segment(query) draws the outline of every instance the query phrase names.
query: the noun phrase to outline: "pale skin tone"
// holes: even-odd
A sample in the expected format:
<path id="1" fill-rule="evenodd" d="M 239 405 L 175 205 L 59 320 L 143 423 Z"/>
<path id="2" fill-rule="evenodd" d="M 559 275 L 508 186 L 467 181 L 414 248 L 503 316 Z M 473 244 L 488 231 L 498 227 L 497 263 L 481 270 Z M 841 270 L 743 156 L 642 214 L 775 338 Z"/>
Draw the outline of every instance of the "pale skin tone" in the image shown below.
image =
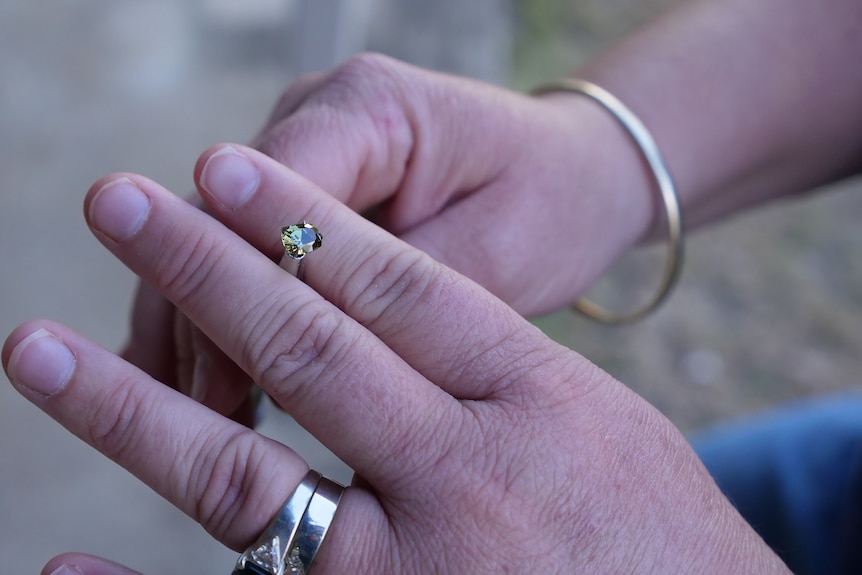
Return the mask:
<path id="1" fill-rule="evenodd" d="M 138 174 L 114 174 L 94 184 L 84 210 L 97 238 L 146 282 L 127 356 L 141 370 L 58 324 L 42 321 L 22 325 L 7 339 L 2 361 L 14 385 L 50 415 L 141 478 L 227 545 L 240 551 L 255 538 L 307 468 L 293 452 L 224 417 L 240 407 L 252 380 L 356 470 L 362 481 L 348 489 L 315 573 L 786 573 L 786 569 L 726 501 L 672 423 L 584 358 L 551 342 L 520 316 L 555 309 L 575 298 L 622 253 L 650 234 L 657 209 L 647 175 L 630 142 L 607 114 L 586 99 L 566 94 L 531 98 L 470 81 L 434 74 L 377 57 L 360 57 L 331 73 L 303 79 L 289 89 L 254 145 L 275 160 L 250 148 L 218 146 L 204 153 L 194 175 L 212 218 Z M 617 94 L 652 131 L 676 179 L 689 221 L 699 223 L 782 194 L 799 192 L 855 172 L 862 160 L 862 6 L 855 0 L 796 2 L 693 2 L 639 32 L 578 73 Z M 302 219 L 316 223 L 325 234 L 325 248 L 306 261 L 306 286 L 277 267 L 279 226 Z M 47 574 L 65 563 L 87 573 L 128 573 L 124 567 L 81 555 L 65 555 L 48 563 Z M 513 227 L 532 224 L 555 239 L 527 257 Z M 381 220 L 400 240 L 354 213 L 386 201 Z M 199 404 L 169 388 L 191 389 L 197 377 Z"/>
<path id="2" fill-rule="evenodd" d="M 781 572 L 780 563 L 722 496 L 680 433 L 654 409 L 577 353 L 555 344 L 508 306 L 476 284 L 372 224 L 302 177 L 253 149 L 219 147 L 203 155 L 199 184 L 217 221 L 141 175 L 115 174 L 95 183 L 84 204 L 88 223 L 105 246 L 143 279 L 157 288 L 285 409 L 355 470 L 362 480 L 347 491 L 316 569 L 318 573 L 504 573 L 508 570 L 571 573 L 660 571 L 708 573 L 717 562 L 737 573 Z M 2 354 L 11 379 L 21 392 L 73 432 L 128 469 L 199 522 L 217 539 L 239 551 L 252 542 L 307 469 L 295 453 L 173 390 L 61 325 L 41 321 L 24 325 L 12 334 Z M 306 261 L 305 285 L 271 262 L 281 247 L 270 231 L 297 212 L 327 231 L 325 251 Z M 255 191 L 241 206 L 226 209 L 219 198 L 232 197 L 241 174 L 257 173 Z"/>

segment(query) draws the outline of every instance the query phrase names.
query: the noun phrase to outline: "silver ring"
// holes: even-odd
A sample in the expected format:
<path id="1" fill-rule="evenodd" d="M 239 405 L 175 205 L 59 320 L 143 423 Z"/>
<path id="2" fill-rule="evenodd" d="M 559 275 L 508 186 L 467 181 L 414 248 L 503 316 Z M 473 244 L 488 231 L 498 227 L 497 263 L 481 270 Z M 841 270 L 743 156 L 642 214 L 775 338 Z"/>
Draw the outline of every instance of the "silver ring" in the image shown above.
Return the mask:
<path id="1" fill-rule="evenodd" d="M 283 227 L 281 231 L 281 237 L 285 252 L 279 265 L 284 269 L 302 281 L 303 277 L 302 263 L 305 256 L 313 251 L 322 247 L 322 236 L 318 229 L 307 222 L 303 221 L 294 225 Z"/>
<path id="2" fill-rule="evenodd" d="M 345 487 L 322 476 L 298 527 L 286 561 L 286 573 L 293 575 L 306 575 L 322 544 L 332 522 Z"/>
<path id="3" fill-rule="evenodd" d="M 303 517 L 312 502 L 316 490 L 322 478 L 318 472 L 309 470 L 292 494 L 288 497 L 280 511 L 253 545 L 239 556 L 233 575 L 283 575 L 285 571 L 285 560 L 301 525 Z"/>

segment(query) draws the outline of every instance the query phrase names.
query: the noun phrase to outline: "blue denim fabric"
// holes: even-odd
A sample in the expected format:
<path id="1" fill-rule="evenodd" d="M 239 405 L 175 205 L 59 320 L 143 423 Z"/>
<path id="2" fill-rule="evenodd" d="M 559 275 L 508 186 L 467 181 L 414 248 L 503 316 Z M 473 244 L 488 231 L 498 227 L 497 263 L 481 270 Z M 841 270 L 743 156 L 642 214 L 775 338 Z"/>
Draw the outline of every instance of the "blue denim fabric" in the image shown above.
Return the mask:
<path id="1" fill-rule="evenodd" d="M 742 514 L 797 575 L 845 574 L 862 575 L 862 393 L 852 393 L 792 405 L 756 418 L 727 425 L 692 438 L 693 445 L 722 490 Z"/>

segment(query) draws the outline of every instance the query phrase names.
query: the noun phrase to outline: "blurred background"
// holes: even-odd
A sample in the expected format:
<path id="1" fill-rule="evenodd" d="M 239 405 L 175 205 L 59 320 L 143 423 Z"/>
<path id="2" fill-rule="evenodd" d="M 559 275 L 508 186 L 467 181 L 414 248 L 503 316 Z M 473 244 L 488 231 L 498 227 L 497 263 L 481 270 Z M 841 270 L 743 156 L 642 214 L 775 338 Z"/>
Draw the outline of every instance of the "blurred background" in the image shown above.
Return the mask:
<path id="1" fill-rule="evenodd" d="M 192 164 L 204 148 L 218 141 L 247 141 L 261 124 L 283 87 L 300 73 L 331 66 L 359 50 L 376 50 L 425 66 L 473 76 L 521 90 L 562 75 L 674 0 L 287 0 L 3 0 L 0 7 L 0 331 L 5 335 L 26 318 L 49 317 L 70 325 L 113 350 L 124 340 L 134 278 L 88 234 L 81 215 L 82 196 L 91 182 L 109 171 L 129 170 L 146 174 L 182 194 L 191 189 Z M 837 185 L 826 194 L 763 209 L 692 235 L 681 285 L 664 308 L 638 325 L 605 329 L 566 311 L 536 321 L 553 337 L 595 361 L 652 402 L 686 432 L 798 398 L 847 388 L 859 384 L 862 346 L 862 196 L 858 180 Z M 236 556 L 124 472 L 63 431 L 6 385 L 0 386 L 0 560 L 19 573 L 36 573 L 49 558 L 63 551 L 78 550 L 109 556 L 146 573 L 228 573 Z M 350 473 L 284 416 L 272 414 L 263 430 L 295 448 L 323 471 L 347 482 Z M 615 271 L 609 283 L 648 285 L 657 280 L 643 264 Z"/>

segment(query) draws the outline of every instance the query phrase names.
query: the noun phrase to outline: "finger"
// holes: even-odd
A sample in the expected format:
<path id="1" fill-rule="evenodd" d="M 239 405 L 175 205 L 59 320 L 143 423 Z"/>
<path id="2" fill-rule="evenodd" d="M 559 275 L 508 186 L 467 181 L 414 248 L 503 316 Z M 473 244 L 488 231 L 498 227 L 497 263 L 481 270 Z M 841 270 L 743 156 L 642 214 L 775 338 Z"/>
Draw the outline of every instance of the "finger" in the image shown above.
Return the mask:
<path id="1" fill-rule="evenodd" d="M 156 291 L 146 284 L 139 282 L 134 300 L 131 322 L 131 331 L 130 338 L 122 353 L 124 358 L 158 380 L 177 388 L 176 358 L 174 333 L 175 307 Z"/>
<path id="2" fill-rule="evenodd" d="M 174 390 L 157 382 L 134 366 L 61 325 L 41 321 L 22 325 L 10 335 L 3 350 L 3 363 L 10 380 L 21 393 L 74 434 L 128 470 L 169 501 L 199 522 L 218 539 L 235 548 L 247 543 L 257 535 L 277 507 L 299 482 L 308 466 L 291 450 L 215 413 Z"/>
<path id="3" fill-rule="evenodd" d="M 181 313 L 175 313 L 175 333 L 181 331 L 182 335 L 174 335 L 177 357 L 176 365 L 178 382 L 177 388 L 197 401 L 245 426 L 253 428 L 259 423 L 258 401 L 250 394 L 254 384 L 250 377 L 205 335 Z M 205 211 L 206 207 L 199 195 L 193 194 L 185 198 L 190 204 Z"/>
<path id="4" fill-rule="evenodd" d="M 267 135 L 280 123 L 294 112 L 309 96 L 317 91 L 328 79 L 331 74 L 324 72 L 313 72 L 302 76 L 293 81 L 284 92 L 275 106 L 260 132 L 252 140 L 250 145 L 256 148 L 267 140 Z"/>
<path id="5" fill-rule="evenodd" d="M 175 342 L 176 370 L 174 376 L 176 383 L 172 387 L 195 400 L 200 401 L 193 394 L 193 382 L 195 362 L 195 353 L 192 341 L 193 324 L 183 314 L 175 313 L 172 334 Z"/>
<path id="6" fill-rule="evenodd" d="M 370 224 L 325 194 L 294 194 L 298 177 L 271 159 L 248 148 L 217 147 L 204 154 L 199 163 L 198 184 L 215 214 L 273 260 L 282 251 L 277 230 L 301 217 L 318 225 L 325 237 L 321 255 L 311 254 L 303 262 L 307 283 L 356 320 L 365 325 L 420 373 L 459 399 L 482 399 L 505 388 L 519 373 L 548 358 L 534 351 L 546 347 L 542 333 L 530 328 L 510 308 L 474 284 Z M 239 188 L 255 190 L 238 203 L 233 195 Z M 465 231 L 464 241 L 469 241 L 469 231 Z"/>
<path id="7" fill-rule="evenodd" d="M 219 541 L 238 551 L 249 546 L 261 533 L 305 475 L 308 466 L 295 452 L 210 410 L 173 389 L 159 383 L 129 363 L 65 327 L 51 322 L 37 321 L 20 326 L 9 336 L 2 350 L 2 362 L 9 379 L 19 392 L 80 438 L 121 465 L 198 522 Z M 352 488 L 345 491 L 326 543 L 335 549 L 323 548 L 318 560 L 322 572 L 375 572 L 390 555 L 386 550 L 391 532 L 386 515 L 371 493 Z M 64 565 L 83 573 L 130 573 L 123 567 L 88 556 L 77 554 L 58 557 L 49 564 L 50 573 Z M 348 553 L 352 549 L 362 549 L 364 553 Z"/>
<path id="8" fill-rule="evenodd" d="M 380 341 L 306 285 L 293 278 L 220 223 L 144 177 L 128 176 L 104 180 L 92 188 L 86 200 L 88 219 L 98 238 L 136 273 L 155 286 L 288 411 L 300 423 L 352 467 L 379 485 L 398 481 L 405 474 L 418 471 L 430 457 L 447 448 L 445 441 L 415 452 L 406 446 L 423 444 L 441 428 L 456 426 L 465 416 L 451 398 L 416 373 Z M 296 209 L 316 199 L 326 201 L 329 208 L 353 212 L 297 176 L 288 183 Z M 327 220 L 320 208 L 305 213 Z M 357 216 L 348 226 L 369 225 Z"/>
<path id="9" fill-rule="evenodd" d="M 175 307 L 159 293 L 144 282 L 138 282 L 132 310 L 130 337 L 122 353 L 123 357 L 163 383 L 180 390 L 188 394 L 189 390 L 182 388 L 182 384 L 177 379 L 177 351 L 184 351 L 189 343 L 179 339 L 175 336 L 177 316 Z M 191 194 L 187 199 L 191 204 L 204 209 L 205 207 L 198 194 Z"/>
<path id="10" fill-rule="evenodd" d="M 359 55 L 330 73 L 302 78 L 298 85 L 291 87 L 279 103 L 266 127 L 252 142 L 253 147 L 304 176 L 359 212 L 383 201 L 401 186 L 415 144 L 409 104 L 420 95 L 405 78 L 410 67 L 378 55 Z"/>
<path id="11" fill-rule="evenodd" d="M 131 336 L 121 355 L 125 359 L 158 380 L 180 391 L 223 415 L 228 415 L 236 421 L 250 427 L 255 425 L 255 408 L 247 397 L 253 382 L 247 375 L 181 314 L 177 314 L 174 306 L 150 286 L 142 282 L 138 286 L 133 307 Z"/>
<path id="12" fill-rule="evenodd" d="M 194 363 L 191 381 L 192 398 L 220 413 L 229 415 L 232 419 L 253 428 L 257 421 L 254 412 L 247 409 L 255 404 L 251 396 L 253 381 L 240 367 L 229 358 L 196 326 L 192 326 L 192 345 L 194 353 Z"/>

